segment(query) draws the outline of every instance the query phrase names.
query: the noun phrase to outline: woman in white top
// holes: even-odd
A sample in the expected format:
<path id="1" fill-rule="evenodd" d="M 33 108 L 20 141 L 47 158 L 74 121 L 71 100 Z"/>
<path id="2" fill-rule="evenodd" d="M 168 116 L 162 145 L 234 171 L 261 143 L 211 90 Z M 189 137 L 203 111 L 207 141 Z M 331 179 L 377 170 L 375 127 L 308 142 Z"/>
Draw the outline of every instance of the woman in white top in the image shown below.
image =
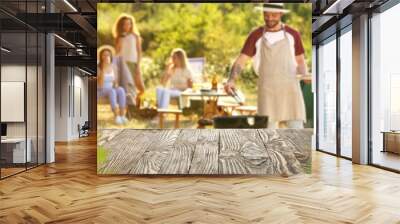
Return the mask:
<path id="1" fill-rule="evenodd" d="M 164 74 L 161 80 L 162 87 L 158 87 L 156 90 L 157 100 L 157 104 L 158 108 L 168 108 L 170 100 L 170 98 L 176 97 L 180 97 L 181 92 L 187 89 L 192 87 L 192 75 L 190 70 L 188 67 L 187 57 L 185 51 L 179 48 L 173 50 L 171 54 L 170 61 L 167 66 Z"/>
<path id="2" fill-rule="evenodd" d="M 97 87 L 97 91 L 98 97 L 103 97 L 108 98 L 110 104 L 115 116 L 115 123 L 120 125 L 128 122 L 126 116 L 126 97 L 124 89 L 118 85 L 118 77 L 112 64 L 112 58 L 114 49 L 110 46 L 104 46 L 99 48 L 98 58 L 99 62 L 98 66 Z"/>
<path id="3" fill-rule="evenodd" d="M 137 101 L 144 92 L 144 85 L 140 69 L 140 62 L 142 53 L 141 44 L 141 38 L 134 17 L 126 14 L 121 14 L 114 25 L 113 31 L 113 35 L 115 39 L 115 43 L 116 51 L 117 55 L 121 57 L 123 61 L 127 64 L 132 77 L 138 90 L 137 97 Z M 132 90 L 127 90 L 129 94 L 133 97 L 134 93 L 134 89 Z"/>

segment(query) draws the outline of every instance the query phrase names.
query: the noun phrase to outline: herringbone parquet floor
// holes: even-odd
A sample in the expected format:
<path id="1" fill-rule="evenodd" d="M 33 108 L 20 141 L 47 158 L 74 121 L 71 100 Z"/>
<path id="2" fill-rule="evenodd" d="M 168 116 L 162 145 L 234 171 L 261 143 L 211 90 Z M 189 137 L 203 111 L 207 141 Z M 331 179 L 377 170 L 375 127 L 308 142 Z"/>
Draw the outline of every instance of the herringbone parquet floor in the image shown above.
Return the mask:
<path id="1" fill-rule="evenodd" d="M 278 177 L 243 176 L 239 177 L 191 176 L 182 177 L 97 176 L 96 173 L 96 144 L 94 136 L 80 141 L 57 145 L 57 163 L 40 167 L 7 179 L 0 181 L 0 223 L 158 223 L 314 223 L 400 223 L 400 175 L 375 168 L 366 166 L 352 165 L 351 162 L 318 152 L 313 152 L 313 175 L 296 175 L 288 178 Z"/>

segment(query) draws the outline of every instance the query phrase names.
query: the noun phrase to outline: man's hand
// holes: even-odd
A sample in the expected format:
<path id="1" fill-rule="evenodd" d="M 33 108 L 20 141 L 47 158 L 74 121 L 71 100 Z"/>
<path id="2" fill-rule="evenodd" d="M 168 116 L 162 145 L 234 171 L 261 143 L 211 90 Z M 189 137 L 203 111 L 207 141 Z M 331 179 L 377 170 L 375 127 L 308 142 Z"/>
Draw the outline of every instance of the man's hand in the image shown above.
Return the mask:
<path id="1" fill-rule="evenodd" d="M 308 72 L 307 65 L 305 59 L 305 58 L 304 54 L 300 54 L 302 55 L 295 56 L 296 61 L 297 65 L 297 74 L 306 75 L 307 75 L 307 70 Z"/>
<path id="2" fill-rule="evenodd" d="M 230 72 L 228 81 L 226 83 L 224 87 L 225 90 L 227 94 L 232 95 L 234 94 L 235 88 L 235 81 L 240 74 L 242 67 L 240 63 L 239 64 L 237 59 L 236 61 L 233 65 Z"/>
<path id="3" fill-rule="evenodd" d="M 225 90 L 227 94 L 232 95 L 235 90 L 235 80 L 237 79 L 241 72 L 243 67 L 244 67 L 246 62 L 250 59 L 250 57 L 244 54 L 240 54 L 238 58 L 235 61 L 231 69 L 228 80 L 224 87 Z"/>
<path id="4" fill-rule="evenodd" d="M 234 94 L 232 93 L 236 90 L 235 88 L 235 84 L 233 80 L 229 80 L 225 83 L 224 88 L 227 94 L 232 95 Z"/>

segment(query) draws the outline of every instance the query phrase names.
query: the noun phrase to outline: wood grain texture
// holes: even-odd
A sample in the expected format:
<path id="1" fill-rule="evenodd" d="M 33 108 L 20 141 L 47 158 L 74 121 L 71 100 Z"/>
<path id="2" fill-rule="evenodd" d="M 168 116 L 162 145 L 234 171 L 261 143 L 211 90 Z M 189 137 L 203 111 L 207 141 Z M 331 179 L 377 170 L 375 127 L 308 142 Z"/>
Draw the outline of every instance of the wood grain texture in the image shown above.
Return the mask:
<path id="1" fill-rule="evenodd" d="M 300 163 L 296 158 L 293 152 L 295 149 L 294 145 L 289 142 L 279 134 L 278 130 L 264 129 L 259 129 L 258 132 L 268 152 L 268 153 L 272 166 L 269 168 L 273 170 L 275 174 L 290 175 L 301 173 L 303 170 Z M 308 140 L 311 141 L 311 138 Z"/>
<path id="2" fill-rule="evenodd" d="M 219 166 L 219 173 L 224 174 L 276 174 L 274 169 L 270 169 L 273 165 L 271 160 L 263 143 L 260 138 L 256 129 L 220 129 L 220 143 Z"/>
<path id="3" fill-rule="evenodd" d="M 48 164 L 0 181 L 0 224 L 27 223 L 121 223 L 183 223 L 279 223 L 283 224 L 302 223 L 324 223 L 328 224 L 345 223 L 371 223 L 398 224 L 400 220 L 400 196 L 400 175 L 369 166 L 353 164 L 349 161 L 319 152 L 312 151 L 312 174 L 297 175 L 289 177 L 240 176 L 211 177 L 194 175 L 182 177 L 160 176 L 154 177 L 144 176 L 105 176 L 96 174 L 96 135 L 64 144 L 56 144 L 56 163 Z"/>
<path id="4" fill-rule="evenodd" d="M 132 150 L 134 147 L 138 160 L 131 161 L 132 168 L 129 172 L 129 174 L 159 174 L 162 165 L 167 157 L 173 150 L 173 145 L 181 130 L 165 130 L 161 131 L 148 131 L 143 131 L 142 139 L 140 139 L 140 144 L 135 144 L 131 146 Z"/>
<path id="5" fill-rule="evenodd" d="M 102 146 L 106 143 L 111 141 L 114 137 L 118 135 L 126 129 L 104 129 L 98 134 L 97 139 L 97 144 L 98 146 Z"/>
<path id="6" fill-rule="evenodd" d="M 219 130 L 204 129 L 200 129 L 198 133 L 199 136 L 196 145 L 194 154 L 192 160 L 191 166 L 188 174 L 207 174 L 205 175 L 214 174 L 218 174 L 218 156 L 219 150 L 218 146 L 219 142 Z"/>
<path id="7" fill-rule="evenodd" d="M 301 162 L 309 162 L 311 147 L 310 148 L 311 136 L 307 130 L 303 135 L 303 130 L 280 131 L 264 129 L 260 130 L 254 129 L 216 129 L 198 130 L 180 129 L 168 130 L 117 130 L 107 129 L 99 132 L 99 147 L 106 149 L 109 153 L 108 158 L 99 170 L 100 174 L 213 174 L 236 175 L 250 174 L 263 175 L 281 175 L 285 176 L 300 173 L 302 169 Z M 300 162 L 297 157 L 302 159 Z"/>
<path id="8" fill-rule="evenodd" d="M 180 132 L 178 137 L 173 145 L 173 150 L 167 156 L 163 163 L 159 173 L 162 174 L 188 174 L 197 142 L 199 135 L 199 130 L 193 129 L 185 129 Z"/>
<path id="9" fill-rule="evenodd" d="M 127 129 L 117 133 L 111 133 L 116 135 L 110 139 L 110 141 L 105 142 L 104 145 L 100 145 L 107 151 L 107 158 L 106 165 L 101 166 L 98 170 L 99 174 L 116 174 L 114 173 L 123 174 L 128 174 L 132 167 L 131 164 L 138 159 L 137 150 L 139 148 L 133 147 L 136 143 L 141 141 L 140 137 L 143 135 L 139 130 L 133 130 Z M 111 137 L 112 135 L 108 136 Z M 102 133 L 99 134 L 102 135 Z"/>
<path id="10" fill-rule="evenodd" d="M 313 133 L 313 129 L 305 129 L 301 131 L 297 129 L 278 129 L 275 131 L 277 131 L 279 135 L 286 139 L 286 142 L 288 142 L 294 145 L 294 149 L 293 152 L 297 159 L 302 163 L 309 163 L 311 159 L 311 140 Z"/>
<path id="11" fill-rule="evenodd" d="M 99 174 L 157 174 L 166 156 L 172 149 L 172 145 L 180 131 L 181 130 L 166 130 L 162 131 L 152 130 L 143 130 L 127 129 L 118 134 L 109 141 L 105 143 L 103 147 L 107 150 L 109 154 L 106 161 L 99 170 Z M 108 129 L 106 135 L 109 131 Z"/>

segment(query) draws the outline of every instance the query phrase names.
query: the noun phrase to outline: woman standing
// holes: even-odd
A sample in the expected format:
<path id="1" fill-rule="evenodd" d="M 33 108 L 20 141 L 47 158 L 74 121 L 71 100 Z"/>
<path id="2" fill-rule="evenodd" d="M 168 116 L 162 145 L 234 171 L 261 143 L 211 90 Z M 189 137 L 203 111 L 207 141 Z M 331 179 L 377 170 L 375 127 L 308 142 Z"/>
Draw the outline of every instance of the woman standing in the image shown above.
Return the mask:
<path id="1" fill-rule="evenodd" d="M 158 108 L 168 108 L 169 104 L 171 98 L 176 97 L 180 97 L 181 92 L 187 89 L 192 87 L 192 75 L 190 70 L 188 67 L 187 57 L 185 51 L 179 48 L 173 50 L 170 58 L 170 62 L 167 66 L 166 70 L 161 80 L 161 83 L 163 87 L 159 87 L 156 89 L 157 103 Z"/>
<path id="2" fill-rule="evenodd" d="M 111 107 L 115 117 L 115 123 L 119 125 L 126 123 L 128 121 L 126 117 L 126 97 L 124 89 L 118 85 L 118 75 L 112 65 L 113 49 L 111 46 L 104 46 L 99 49 L 98 58 L 99 62 L 98 66 L 97 85 L 97 92 L 98 98 L 107 97 L 111 105 Z"/>
<path id="3" fill-rule="evenodd" d="M 114 26 L 113 33 L 115 40 L 116 54 L 121 57 L 128 67 L 132 77 L 138 90 L 136 104 L 138 107 L 137 103 L 144 91 L 144 85 L 141 74 L 140 67 L 140 62 L 142 53 L 140 33 L 139 33 L 134 17 L 126 14 L 122 14 L 117 20 Z M 131 86 L 131 88 L 127 89 L 128 95 L 131 95 L 132 101 L 135 94 L 134 86 Z M 130 103 L 135 104 L 135 102 Z"/>

